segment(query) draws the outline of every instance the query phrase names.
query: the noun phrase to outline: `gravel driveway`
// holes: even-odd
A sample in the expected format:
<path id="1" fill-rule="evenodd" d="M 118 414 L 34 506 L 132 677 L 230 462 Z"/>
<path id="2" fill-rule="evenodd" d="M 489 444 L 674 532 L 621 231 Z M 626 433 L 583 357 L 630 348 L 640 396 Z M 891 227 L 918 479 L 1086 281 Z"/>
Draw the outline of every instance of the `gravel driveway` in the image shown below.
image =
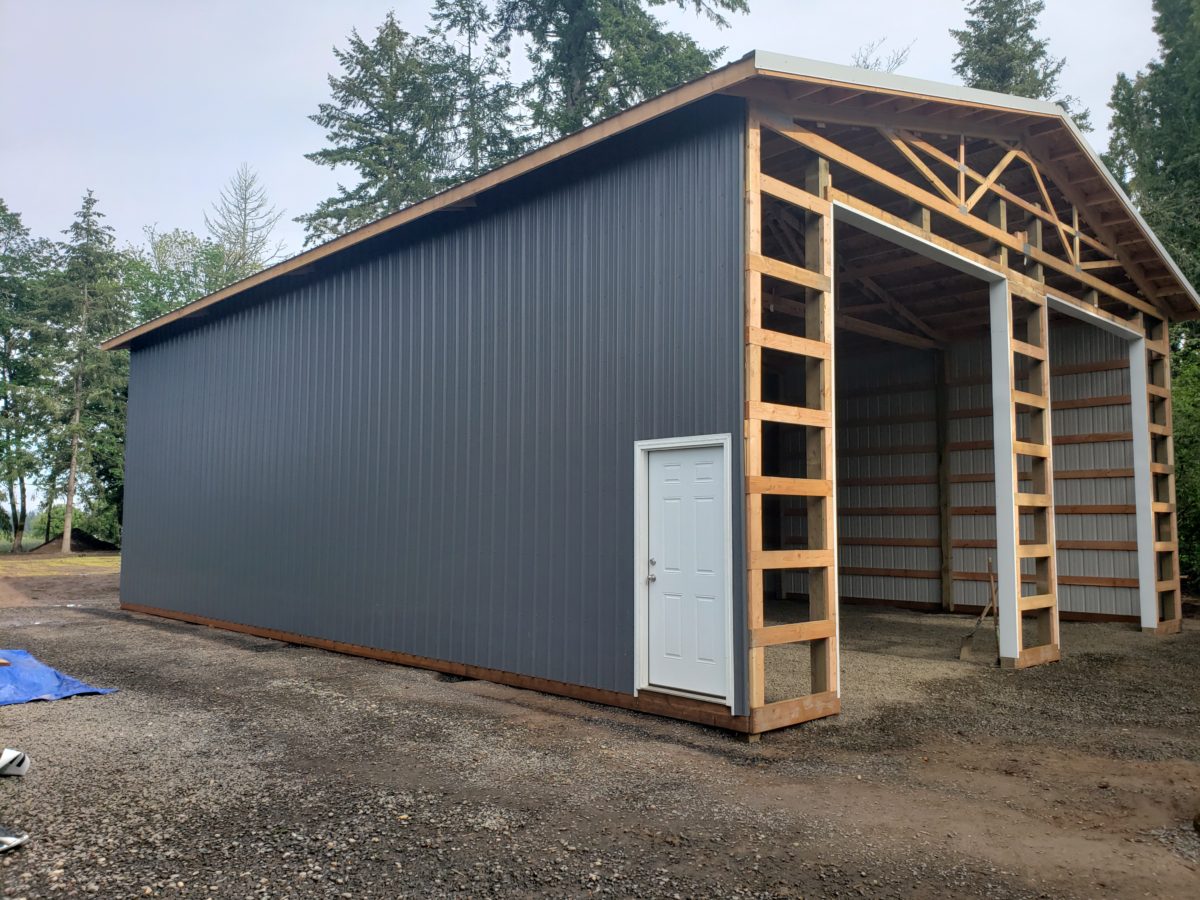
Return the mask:
<path id="1" fill-rule="evenodd" d="M 0 823 L 30 832 L 29 845 L 0 857 L 0 895 L 7 897 L 385 897 L 418 896 L 881 897 L 1200 896 L 1199 844 L 1190 820 L 1200 809 L 1200 622 L 1178 637 L 1154 640 L 1121 625 L 1064 625 L 1065 662 L 1018 674 L 956 660 L 958 639 L 970 625 L 960 618 L 846 608 L 843 625 L 845 714 L 747 743 L 717 730 L 122 612 L 112 573 L 3 579 L 25 602 L 0 603 L 0 646 L 22 647 L 73 676 L 120 690 L 112 695 L 0 708 L 0 742 L 26 750 L 34 762 L 28 777 L 0 780 Z"/>

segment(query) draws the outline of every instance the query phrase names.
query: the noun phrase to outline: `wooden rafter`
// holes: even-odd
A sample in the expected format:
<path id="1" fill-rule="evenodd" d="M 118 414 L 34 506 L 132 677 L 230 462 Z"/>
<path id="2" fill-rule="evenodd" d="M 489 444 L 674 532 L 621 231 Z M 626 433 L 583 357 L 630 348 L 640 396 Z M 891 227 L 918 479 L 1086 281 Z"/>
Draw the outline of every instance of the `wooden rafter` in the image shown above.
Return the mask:
<path id="1" fill-rule="evenodd" d="M 958 203 L 959 199 L 955 192 L 940 179 L 913 151 L 895 132 L 885 128 L 877 129 L 917 170 L 944 198 L 953 203 Z"/>
<path id="2" fill-rule="evenodd" d="M 1099 215 L 1096 222 L 1096 230 L 1098 235 L 1106 240 L 1112 249 L 1106 248 L 1105 256 L 1117 261 L 1134 283 L 1155 306 L 1158 315 L 1169 319 L 1169 311 L 1160 297 L 1160 291 L 1147 280 L 1144 266 L 1123 249 L 1117 236 L 1111 229 L 1112 222 L 1106 221 L 1104 215 Z M 1074 185 L 1064 183 L 1064 174 L 1057 163 L 1050 162 L 1046 165 L 1047 173 L 1054 179 L 1066 197 L 1079 209 L 1090 209 L 1097 205 L 1094 198 L 1083 196 Z M 1090 236 L 1079 232 L 1080 240 L 1094 246 Z M 1161 261 L 1158 254 L 1154 252 L 1149 259 L 1155 262 Z M 1106 196 L 1103 201 L 1108 202 L 1110 198 Z M 1081 263 L 1081 268 L 1087 267 Z"/>
<path id="3" fill-rule="evenodd" d="M 1029 201 L 994 181 L 988 189 L 999 197 L 1017 206 L 1026 212 L 1050 224 L 1062 224 L 1053 214 L 1053 210 L 1047 210 Z M 914 134 L 903 131 L 899 133 L 915 148 L 953 168 L 958 165 L 957 161 L 934 145 Z M 1109 246 L 1087 234 L 1081 233 L 1079 239 L 1098 252 L 1108 257 L 1114 257 L 1115 253 Z M 987 182 L 987 177 L 966 164 L 964 169 L 966 176 L 980 184 Z M 1023 157 L 1023 161 L 1029 161 L 1030 157 L 1024 150 L 995 140 L 996 145 L 1008 150 L 1018 150 L 1017 155 Z"/>
<path id="4" fill-rule="evenodd" d="M 982 197 L 992 189 L 997 180 L 1004 172 L 1013 159 L 1017 157 L 1017 151 L 1010 148 L 989 173 L 984 181 L 980 183 L 973 193 L 967 199 L 965 205 L 967 211 L 972 210 Z"/>
<path id="5" fill-rule="evenodd" d="M 1019 238 L 990 224 L 976 216 L 961 211 L 956 204 L 916 186 L 872 162 L 846 150 L 833 141 L 792 121 L 791 117 L 765 110 L 763 124 L 772 130 L 821 155 L 842 164 L 948 218 L 1019 253 L 1030 253 L 1038 263 L 1075 278 L 1085 286 L 1094 289 L 1139 311 L 1158 315 L 1156 308 L 1142 299 L 1075 267 L 1073 263 L 1062 260 L 1043 250 L 1029 247 Z"/>
<path id="6" fill-rule="evenodd" d="M 1031 157 L 1022 150 L 1019 155 L 1029 167 L 1033 175 L 1046 210 L 1051 213 L 1052 224 L 1054 225 L 1068 259 L 1074 265 L 1078 265 L 1078 259 L 1072 251 L 1072 243 L 1068 238 L 1066 229 L 1058 216 L 1038 167 Z"/>
<path id="7" fill-rule="evenodd" d="M 887 342 L 924 350 L 935 350 L 941 347 L 942 343 L 926 337 L 866 320 L 843 313 L 838 313 L 835 318 L 837 327 L 847 331 Z"/>
<path id="8" fill-rule="evenodd" d="M 845 269 L 842 275 L 870 296 L 878 300 L 892 313 L 914 327 L 935 343 L 944 343 L 944 337 L 915 314 L 904 304 L 899 301 L 870 277 L 856 273 L 853 269 Z"/>

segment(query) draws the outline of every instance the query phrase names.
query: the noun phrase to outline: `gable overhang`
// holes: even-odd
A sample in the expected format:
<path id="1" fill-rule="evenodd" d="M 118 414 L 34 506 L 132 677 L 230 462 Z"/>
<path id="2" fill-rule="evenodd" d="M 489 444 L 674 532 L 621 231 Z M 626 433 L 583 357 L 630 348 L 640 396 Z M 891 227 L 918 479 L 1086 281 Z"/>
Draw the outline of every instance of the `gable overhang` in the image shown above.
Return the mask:
<path id="1" fill-rule="evenodd" d="M 1126 265 L 1139 267 L 1157 296 L 1147 297 L 1164 307 L 1173 319 L 1200 318 L 1200 297 L 1064 110 L 1052 103 L 757 50 L 702 77 L 527 154 L 492 171 L 299 254 L 107 340 L 100 346 L 106 350 L 128 349 L 165 327 L 209 315 L 214 307 L 280 279 L 310 273 L 322 261 L 439 212 L 472 206 L 479 195 L 709 96 L 722 93 L 749 96 L 765 91 L 789 102 L 799 115 L 815 120 L 868 125 L 885 116 L 910 127 L 991 137 L 1024 137 L 1067 177 L 1099 186 L 1079 195 L 1083 214 L 1117 230 L 1114 242 L 1122 246 Z"/>

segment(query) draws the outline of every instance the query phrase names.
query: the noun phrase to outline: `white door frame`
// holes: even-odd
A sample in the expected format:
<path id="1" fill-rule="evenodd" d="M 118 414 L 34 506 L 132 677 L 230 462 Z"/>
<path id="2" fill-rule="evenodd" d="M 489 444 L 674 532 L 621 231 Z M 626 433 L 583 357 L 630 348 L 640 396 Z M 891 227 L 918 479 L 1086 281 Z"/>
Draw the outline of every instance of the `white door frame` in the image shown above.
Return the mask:
<path id="1" fill-rule="evenodd" d="M 1132 327 L 1080 308 L 1047 289 L 1048 308 L 1096 326 L 1125 340 L 1129 349 L 1132 416 L 1140 620 L 1143 628 L 1155 628 L 1158 622 L 1157 570 L 1154 549 L 1154 519 L 1152 509 L 1152 482 L 1145 336 Z M 1006 339 L 1001 343 L 997 326 L 1008 314 L 1006 279 L 1000 273 L 837 201 L 832 204 L 835 218 L 881 238 L 989 283 L 992 353 L 993 404 L 998 410 L 1009 403 L 1006 385 L 1011 373 L 1011 356 Z M 1018 595 L 1019 566 L 1014 550 L 997 542 L 998 591 Z M 997 496 L 1016 490 L 1015 462 L 1008 453 L 994 453 Z M 1015 648 L 1019 617 L 1004 605 L 1000 617 L 1001 656 Z M 1010 518 L 997 502 L 996 535 L 1017 529 L 1015 509 Z M 1001 446 L 1002 430 L 1014 427 L 1007 417 L 993 416 L 996 448 Z M 1051 336 L 1046 334 L 1046 348 L 1050 348 Z"/>
<path id="2" fill-rule="evenodd" d="M 989 320 L 991 351 L 991 378 L 993 414 L 993 476 L 995 487 L 996 575 L 998 598 L 998 636 L 1000 657 L 1017 658 L 1020 645 L 1021 614 L 1019 609 L 1020 581 L 1020 563 L 1017 553 L 1019 519 L 1015 507 L 1000 498 L 1015 496 L 1018 484 L 1015 455 L 1010 450 L 1015 433 L 1015 418 L 1011 402 L 1013 363 L 1009 342 L 1009 304 L 1007 278 L 997 271 L 838 202 L 833 202 L 835 218 L 906 249 L 986 282 L 989 293 Z"/>
<path id="3" fill-rule="evenodd" d="M 725 567 L 726 697 L 717 699 L 732 710 L 735 702 L 734 663 L 735 650 L 733 611 L 733 532 L 732 435 L 727 433 L 637 441 L 634 445 L 635 463 L 634 582 L 635 614 L 635 697 L 641 689 L 713 702 L 714 697 L 649 685 L 648 624 L 649 607 L 648 558 L 649 522 L 649 467 L 650 453 L 657 450 L 680 449 L 718 446 L 722 448 L 725 479 L 723 510 L 725 529 L 724 563 Z"/>

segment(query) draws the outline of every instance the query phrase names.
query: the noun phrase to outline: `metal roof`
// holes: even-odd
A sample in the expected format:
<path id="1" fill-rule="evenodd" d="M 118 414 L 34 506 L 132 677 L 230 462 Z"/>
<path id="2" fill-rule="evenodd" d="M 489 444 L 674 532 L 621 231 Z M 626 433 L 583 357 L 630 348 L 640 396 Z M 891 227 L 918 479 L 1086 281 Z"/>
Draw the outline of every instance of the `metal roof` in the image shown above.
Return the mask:
<path id="1" fill-rule="evenodd" d="M 1054 119 L 1065 128 L 1091 165 L 1101 172 L 1107 188 L 1114 194 L 1190 300 L 1193 314 L 1200 313 L 1200 297 L 1067 113 L 1054 103 L 765 51 L 752 51 L 734 62 L 582 130 L 533 151 L 494 170 L 301 253 L 242 280 L 135 327 L 101 344 L 105 350 L 125 349 L 148 334 L 285 275 L 306 273 L 314 263 L 436 212 L 465 204 L 479 194 L 681 107 L 755 79 L 790 78 L 876 92 L 1020 112 Z"/>

